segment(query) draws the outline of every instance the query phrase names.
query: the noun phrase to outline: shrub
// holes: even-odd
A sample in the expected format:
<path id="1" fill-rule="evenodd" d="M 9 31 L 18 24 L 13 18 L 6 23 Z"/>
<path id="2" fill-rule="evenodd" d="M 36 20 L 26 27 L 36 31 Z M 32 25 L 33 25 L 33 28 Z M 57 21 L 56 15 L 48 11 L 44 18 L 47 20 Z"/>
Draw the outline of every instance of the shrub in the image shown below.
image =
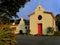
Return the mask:
<path id="1" fill-rule="evenodd" d="M 12 30 L 9 25 L 0 25 L 0 45 L 15 45 L 16 42 L 15 37 L 15 36 L 12 32 Z"/>
<path id="2" fill-rule="evenodd" d="M 55 33 L 54 31 L 54 36 L 60 36 L 60 31 L 56 31 Z"/>
<path id="3" fill-rule="evenodd" d="M 54 33 L 54 28 L 52 27 L 48 27 L 47 30 L 47 35 L 53 35 Z"/>
<path id="4" fill-rule="evenodd" d="M 30 34 L 30 30 L 26 30 L 26 34 Z"/>

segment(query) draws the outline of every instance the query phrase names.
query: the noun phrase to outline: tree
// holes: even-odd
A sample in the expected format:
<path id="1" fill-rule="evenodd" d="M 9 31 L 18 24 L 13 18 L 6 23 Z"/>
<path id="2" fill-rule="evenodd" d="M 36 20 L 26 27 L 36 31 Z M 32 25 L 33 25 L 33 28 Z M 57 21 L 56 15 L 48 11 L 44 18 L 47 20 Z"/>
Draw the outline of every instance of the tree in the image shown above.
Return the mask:
<path id="1" fill-rule="evenodd" d="M 1 0 L 2 3 L 0 3 L 0 15 L 4 15 L 5 16 L 10 17 L 14 16 L 17 17 L 16 12 L 18 12 L 20 7 L 23 6 L 24 6 L 24 4 L 29 0 Z"/>
<path id="2" fill-rule="evenodd" d="M 60 14 L 57 14 L 55 18 L 56 22 L 56 27 L 57 25 L 59 32 L 60 30 Z"/>
<path id="3" fill-rule="evenodd" d="M 4 17 L 6 17 L 10 19 L 11 18 L 14 16 L 14 17 L 18 17 L 16 14 L 17 11 L 18 13 L 19 9 L 19 8 L 24 7 L 24 4 L 28 1 L 30 0 L 0 0 L 0 16 L 2 16 L 4 20 Z M 0 20 L 1 20 L 1 19 L 0 18 Z"/>
<path id="4" fill-rule="evenodd" d="M 9 24 L 10 23 L 9 18 L 8 18 L 4 16 L 0 16 L 0 24 L 7 24 L 5 23 Z"/>

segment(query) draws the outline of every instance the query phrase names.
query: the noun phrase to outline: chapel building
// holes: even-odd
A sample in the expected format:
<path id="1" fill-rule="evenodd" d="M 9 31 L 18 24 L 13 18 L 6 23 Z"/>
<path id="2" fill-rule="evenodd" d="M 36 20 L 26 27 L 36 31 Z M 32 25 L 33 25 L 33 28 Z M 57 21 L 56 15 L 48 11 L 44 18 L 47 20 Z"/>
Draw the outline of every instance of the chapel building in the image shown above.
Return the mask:
<path id="1" fill-rule="evenodd" d="M 30 19 L 30 32 L 31 30 L 30 34 L 34 35 L 37 34 L 42 35 L 46 35 L 47 33 L 47 28 L 49 27 L 53 27 L 54 29 L 54 31 L 56 31 L 55 20 L 55 18 L 52 12 L 48 12 L 43 9 L 42 6 L 39 5 L 32 14 L 29 15 Z"/>

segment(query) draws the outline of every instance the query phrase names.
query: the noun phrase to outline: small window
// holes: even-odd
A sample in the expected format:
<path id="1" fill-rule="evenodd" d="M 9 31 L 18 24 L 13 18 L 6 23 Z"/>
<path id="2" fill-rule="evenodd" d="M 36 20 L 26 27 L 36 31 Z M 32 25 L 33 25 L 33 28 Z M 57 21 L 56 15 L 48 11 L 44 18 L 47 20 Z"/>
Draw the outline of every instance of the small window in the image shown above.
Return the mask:
<path id="1" fill-rule="evenodd" d="M 40 14 L 38 17 L 38 20 L 41 20 L 42 18 L 42 16 Z"/>

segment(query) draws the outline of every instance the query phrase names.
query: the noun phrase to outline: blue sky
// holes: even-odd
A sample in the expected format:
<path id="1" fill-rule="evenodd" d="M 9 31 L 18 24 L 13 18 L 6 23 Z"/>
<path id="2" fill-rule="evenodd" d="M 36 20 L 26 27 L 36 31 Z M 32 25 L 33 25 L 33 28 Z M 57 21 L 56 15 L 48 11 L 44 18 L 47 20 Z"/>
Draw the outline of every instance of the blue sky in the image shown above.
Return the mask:
<path id="1" fill-rule="evenodd" d="M 60 0 L 31 0 L 31 1 L 26 3 L 24 9 L 22 6 L 19 10 L 19 12 L 17 12 L 17 14 L 19 17 L 20 19 L 21 17 L 25 19 L 29 19 L 28 15 L 34 12 L 34 11 L 38 5 L 41 5 L 45 10 L 46 11 L 51 12 L 56 16 L 59 12 L 60 14 Z"/>

